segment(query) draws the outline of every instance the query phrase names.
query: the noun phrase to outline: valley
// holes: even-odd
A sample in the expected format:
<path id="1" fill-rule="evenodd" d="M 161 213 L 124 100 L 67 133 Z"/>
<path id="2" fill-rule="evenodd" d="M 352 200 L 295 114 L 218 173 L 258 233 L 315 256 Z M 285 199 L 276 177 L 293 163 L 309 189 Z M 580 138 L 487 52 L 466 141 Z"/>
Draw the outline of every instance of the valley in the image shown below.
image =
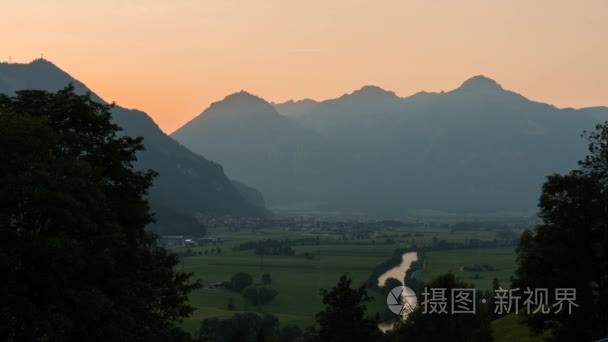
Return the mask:
<path id="1" fill-rule="evenodd" d="M 199 329 L 201 320 L 211 317 L 231 317 L 237 312 L 271 313 L 278 318 L 281 325 L 296 324 L 303 329 L 315 323 L 315 314 L 323 308 L 319 288 L 331 288 L 342 274 L 348 273 L 356 287 L 368 283 L 376 267 L 391 258 L 396 251 L 403 248 L 413 248 L 424 253 L 423 268 L 413 274 L 415 279 L 427 281 L 438 274 L 451 272 L 482 291 L 490 290 L 494 276 L 506 286 L 515 268 L 514 240 L 505 240 L 506 232 L 517 232 L 521 227 L 516 225 L 502 228 L 490 223 L 476 223 L 473 231 L 444 224 L 410 224 L 396 223 L 394 227 L 380 228 L 368 235 L 357 237 L 351 229 L 285 228 L 275 226 L 270 228 L 238 229 L 224 226 L 209 228 L 206 237 L 218 239 L 219 243 L 187 247 L 177 246 L 170 247 L 182 256 L 178 269 L 191 272 L 206 285 L 226 281 L 239 272 L 247 272 L 252 276 L 254 285 L 261 284 L 262 274 L 269 273 L 272 279 L 271 286 L 278 291 L 277 297 L 269 303 L 259 306 L 250 306 L 241 294 L 224 288 L 210 289 L 205 286 L 191 294 L 190 301 L 197 309 L 194 314 L 182 323 L 183 328 L 193 333 Z M 253 242 L 266 240 L 293 241 L 294 255 L 260 255 L 254 250 L 239 250 L 239 246 Z M 370 314 L 377 314 L 384 319 L 393 319 L 397 316 L 387 311 L 386 296 L 376 287 L 370 287 L 374 300 L 367 305 Z M 489 263 L 495 267 L 494 271 L 478 272 L 463 271 L 462 267 L 467 263 Z M 313 240 L 312 245 L 297 245 L 303 239 Z M 483 245 L 494 244 L 493 248 L 476 248 L 475 244 Z M 347 221 L 336 225 L 349 227 Z M 234 305 L 233 310 L 227 307 L 231 301 Z"/>

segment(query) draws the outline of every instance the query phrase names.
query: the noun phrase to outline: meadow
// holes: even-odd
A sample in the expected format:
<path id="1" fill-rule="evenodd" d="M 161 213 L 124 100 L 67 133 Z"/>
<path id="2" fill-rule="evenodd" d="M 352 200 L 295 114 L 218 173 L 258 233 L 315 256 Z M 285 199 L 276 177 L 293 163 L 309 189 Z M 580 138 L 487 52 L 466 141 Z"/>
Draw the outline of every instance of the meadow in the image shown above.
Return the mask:
<path id="1" fill-rule="evenodd" d="M 353 286 L 363 285 L 369 278 L 373 268 L 390 258 L 396 248 L 415 245 L 419 248 L 428 247 L 442 240 L 454 243 L 465 243 L 473 239 L 488 241 L 498 239 L 495 231 L 452 232 L 444 227 L 421 226 L 417 227 L 403 227 L 374 232 L 371 236 L 360 238 L 345 235 L 286 229 L 275 227 L 262 229 L 234 231 L 225 227 L 209 229 L 207 236 L 221 238 L 224 242 L 214 245 L 205 245 L 188 248 L 194 256 L 182 257 L 181 270 L 194 273 L 194 277 L 207 284 L 230 280 L 231 276 L 238 272 L 246 272 L 252 275 L 255 283 L 261 283 L 261 274 L 270 273 L 272 280 L 272 287 L 278 291 L 278 296 L 272 301 L 260 307 L 249 307 L 240 294 L 226 289 L 209 289 L 205 286 L 190 295 L 191 304 L 197 308 L 196 312 L 182 323 L 182 327 L 193 333 L 199 328 L 202 319 L 210 317 L 231 317 L 236 312 L 250 311 L 271 313 L 277 317 L 282 325 L 297 324 L 303 328 L 315 324 L 315 314 L 323 309 L 319 288 L 328 289 L 335 285 L 341 275 L 347 273 L 353 280 Z M 463 249 L 426 252 L 424 268 L 416 273 L 415 277 L 426 281 L 439 274 L 450 271 L 481 289 L 489 289 L 493 277 L 506 281 L 514 270 L 514 256 L 512 247 L 505 248 Z M 319 237 L 320 245 L 293 246 L 295 256 L 256 255 L 253 250 L 236 251 L 235 247 L 245 242 L 266 239 L 297 239 L 306 237 Z M 471 279 L 473 272 L 459 271 L 464 263 L 485 262 L 495 266 L 496 270 L 482 275 L 480 279 Z M 381 294 L 372 290 L 373 301 L 368 304 L 368 312 L 383 314 L 386 310 L 386 298 Z M 172 247 L 177 252 L 185 252 L 187 247 Z M 228 302 L 235 304 L 233 311 L 228 308 Z M 221 247 L 221 254 L 216 249 Z"/>
<path id="2" fill-rule="evenodd" d="M 492 279 L 497 278 L 501 287 L 506 288 L 510 288 L 510 277 L 515 273 L 515 251 L 514 247 L 499 247 L 497 248 L 480 248 L 431 251 L 425 253 L 423 269 L 414 273 L 414 277 L 427 282 L 441 274 L 451 272 L 460 279 L 468 283 L 473 284 L 476 289 L 484 291 L 492 289 Z M 462 266 L 466 264 L 473 264 L 476 263 L 485 263 L 494 267 L 494 270 L 478 272 L 463 270 Z"/>

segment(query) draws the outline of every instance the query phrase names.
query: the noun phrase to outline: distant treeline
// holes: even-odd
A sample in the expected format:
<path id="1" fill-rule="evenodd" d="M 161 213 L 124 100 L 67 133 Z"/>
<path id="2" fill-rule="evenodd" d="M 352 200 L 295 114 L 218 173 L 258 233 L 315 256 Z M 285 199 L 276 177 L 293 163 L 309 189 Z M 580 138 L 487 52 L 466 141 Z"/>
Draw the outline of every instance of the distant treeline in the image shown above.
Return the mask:
<path id="1" fill-rule="evenodd" d="M 255 241 L 248 241 L 233 248 L 237 251 L 254 250 L 257 255 L 266 255 L 289 256 L 294 256 L 295 252 L 292 247 L 298 245 L 302 246 L 307 245 L 318 245 L 322 242 L 319 237 L 312 237 L 308 238 L 303 238 L 291 240 L 289 239 L 278 240 L 272 239 L 267 239 Z"/>
<path id="2" fill-rule="evenodd" d="M 507 238 L 496 239 L 490 240 L 484 240 L 476 238 L 470 239 L 463 243 L 461 242 L 452 242 L 441 239 L 441 240 L 434 238 L 432 242 L 432 245 L 427 248 L 429 250 L 443 250 L 456 249 L 479 248 L 492 248 L 512 246 L 517 244 L 517 237 L 509 237 Z"/>
<path id="3" fill-rule="evenodd" d="M 181 258 L 198 256 L 207 255 L 212 254 L 210 255 L 218 254 L 218 255 L 222 253 L 222 249 L 219 247 L 215 248 L 212 248 L 208 250 L 206 249 L 203 251 L 199 250 L 195 251 L 189 248 L 185 250 L 181 251 L 174 251 L 173 253 Z"/>
<path id="4" fill-rule="evenodd" d="M 452 224 L 449 226 L 452 232 L 463 231 L 493 231 L 507 229 L 507 225 L 504 223 L 495 222 L 487 221 L 473 221 L 469 222 L 461 222 Z"/>

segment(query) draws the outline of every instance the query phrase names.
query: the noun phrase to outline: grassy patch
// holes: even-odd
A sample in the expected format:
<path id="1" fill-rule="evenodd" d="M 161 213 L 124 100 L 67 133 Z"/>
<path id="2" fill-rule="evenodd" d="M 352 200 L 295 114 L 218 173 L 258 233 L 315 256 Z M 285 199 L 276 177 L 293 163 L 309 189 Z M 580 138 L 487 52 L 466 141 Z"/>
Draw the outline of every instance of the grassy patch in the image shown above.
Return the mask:
<path id="1" fill-rule="evenodd" d="M 502 248 L 486 249 L 462 249 L 426 252 L 423 269 L 415 273 L 413 277 L 427 282 L 441 274 L 449 272 L 453 273 L 462 280 L 473 284 L 478 290 L 490 290 L 492 285 L 492 279 L 496 277 L 504 289 L 510 287 L 510 277 L 514 274 L 516 266 L 515 261 L 515 252 L 513 247 L 503 247 Z M 492 271 L 473 272 L 462 270 L 462 266 L 471 263 L 485 263 L 492 266 L 496 269 Z M 479 278 L 475 277 L 477 273 Z"/>
<path id="2" fill-rule="evenodd" d="M 273 281 L 271 286 L 279 292 L 275 300 L 261 307 L 248 307 L 240 294 L 225 289 L 215 290 L 203 288 L 191 294 L 190 301 L 197 309 L 194 315 L 183 323 L 183 327 L 192 332 L 198 329 L 198 322 L 207 317 L 228 317 L 239 311 L 263 311 L 271 313 L 278 317 L 282 324 L 289 323 L 297 324 L 303 327 L 314 323 L 314 315 L 322 309 L 321 298 L 319 294 L 319 288 L 328 288 L 335 285 L 340 275 L 347 273 L 353 278 L 354 284 L 362 284 L 367 280 L 372 269 L 390 257 L 393 249 L 389 249 L 370 246 L 319 245 L 321 246 L 295 246 L 296 253 L 314 252 L 315 256 L 311 259 L 300 257 L 268 256 L 260 257 L 250 251 L 237 251 L 227 250 L 218 255 L 197 256 L 184 258 L 180 267 L 185 271 L 192 272 L 205 284 L 228 280 L 234 274 L 241 271 L 249 272 L 256 282 L 260 282 L 262 273 L 270 273 Z M 374 292 L 375 301 L 369 305 L 369 311 L 382 313 L 385 309 L 385 298 Z M 227 310 L 227 304 L 232 297 L 237 311 Z"/>
<path id="3" fill-rule="evenodd" d="M 290 323 L 305 327 L 315 323 L 314 315 L 323 309 L 319 289 L 333 287 L 343 273 L 348 273 L 356 286 L 366 282 L 375 267 L 389 259 L 396 249 L 415 245 L 419 247 L 430 246 L 439 239 L 455 243 L 465 243 L 471 239 L 490 241 L 496 239 L 496 233 L 492 231 L 475 231 L 453 232 L 445 227 L 407 227 L 384 229 L 363 240 L 334 234 L 314 233 L 310 231 L 295 231 L 274 227 L 262 229 L 234 231 L 226 228 L 209 229 L 208 237 L 221 237 L 225 242 L 217 245 L 199 246 L 190 248 L 194 256 L 183 258 L 179 268 L 192 273 L 205 284 L 229 280 L 237 271 L 250 273 L 258 284 L 263 273 L 270 273 L 273 281 L 271 286 L 278 291 L 278 296 L 271 302 L 261 307 L 248 307 L 240 294 L 225 289 L 213 290 L 205 288 L 196 291 L 190 295 L 191 302 L 198 310 L 181 324 L 183 328 L 191 332 L 197 331 L 202 319 L 210 317 L 230 317 L 235 313 L 244 311 L 267 312 L 277 316 L 282 325 Z M 505 286 L 514 269 L 514 254 L 512 248 L 492 249 L 466 249 L 432 252 L 427 252 L 427 261 L 423 270 L 417 273 L 414 277 L 427 281 L 440 274 L 450 271 L 481 289 L 490 288 L 492 277 L 497 276 Z M 265 239 L 300 239 L 307 237 L 320 237 L 321 245 L 293 246 L 297 256 L 258 256 L 251 250 L 237 251 L 232 248 L 246 241 Z M 473 280 L 473 273 L 460 271 L 463 263 L 484 262 L 496 266 L 496 271 L 481 274 L 481 279 Z M 386 310 L 386 299 L 380 293 L 370 292 L 375 300 L 367 306 L 371 314 L 383 314 Z M 231 297 L 235 307 L 234 311 L 227 308 Z M 176 251 L 183 252 L 185 247 L 173 247 Z M 221 254 L 216 253 L 219 246 Z"/>

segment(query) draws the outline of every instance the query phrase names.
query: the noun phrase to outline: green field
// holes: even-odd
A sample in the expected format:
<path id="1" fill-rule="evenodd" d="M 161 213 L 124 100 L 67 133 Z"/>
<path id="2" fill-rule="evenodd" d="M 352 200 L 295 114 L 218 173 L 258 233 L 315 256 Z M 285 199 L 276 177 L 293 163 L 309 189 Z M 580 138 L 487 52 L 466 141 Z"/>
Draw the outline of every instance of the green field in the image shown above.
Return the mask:
<path id="1" fill-rule="evenodd" d="M 514 274 L 515 268 L 515 251 L 513 247 L 500 247 L 502 248 L 482 249 L 462 249 L 426 252 L 424 265 L 422 270 L 415 272 L 414 277 L 428 282 L 437 276 L 444 273 L 451 272 L 460 279 L 472 284 L 479 290 L 490 290 L 492 285 L 492 280 L 496 277 L 503 288 L 510 288 L 510 277 Z M 486 263 L 494 267 L 495 271 L 490 271 L 474 272 L 462 270 L 462 266 L 471 263 Z M 478 278 L 474 277 L 477 273 Z"/>
<path id="2" fill-rule="evenodd" d="M 201 320 L 208 317 L 230 317 L 236 312 L 251 311 L 271 313 L 277 317 L 282 325 L 292 323 L 304 327 L 314 324 L 314 315 L 323 309 L 318 289 L 332 287 L 343 273 L 348 273 L 355 285 L 361 285 L 367 280 L 375 267 L 390 258 L 395 249 L 414 244 L 420 247 L 430 246 L 435 239 L 463 243 L 471 239 L 491 240 L 496 238 L 495 232 L 481 231 L 450 233 L 449 229 L 437 227 L 419 227 L 390 229 L 379 232 L 368 238 L 362 239 L 305 231 L 294 231 L 278 228 L 259 229 L 254 231 L 246 230 L 235 232 L 225 228 L 214 228 L 207 233 L 208 237 L 220 237 L 231 241 L 216 245 L 192 247 L 191 252 L 203 254 L 182 258 L 181 269 L 192 273 L 205 284 L 229 280 L 235 273 L 244 271 L 252 275 L 255 283 L 259 283 L 262 273 L 270 273 L 273 281 L 272 285 L 279 293 L 275 300 L 261 307 L 248 307 L 240 294 L 225 289 L 213 290 L 205 287 L 190 294 L 191 304 L 197 308 L 196 312 L 181 324 L 187 331 L 194 332 L 199 328 Z M 427 281 L 441 273 L 452 271 L 464 280 L 472 282 L 481 289 L 489 288 L 493 276 L 506 281 L 513 271 L 514 256 L 512 247 L 492 249 L 464 249 L 447 251 L 427 252 L 425 268 L 414 276 Z M 252 250 L 235 252 L 232 248 L 246 241 L 265 239 L 294 239 L 319 236 L 321 245 L 293 246 L 297 256 L 258 256 Z M 464 263 L 484 261 L 496 266 L 496 272 L 485 274 L 476 281 L 471 280 L 472 275 L 458 271 Z M 383 313 L 386 309 L 385 298 L 381 294 L 373 292 L 375 300 L 367 306 L 371 313 Z M 235 310 L 226 309 L 231 297 L 235 305 Z M 211 249 L 222 248 L 221 254 L 211 254 Z M 185 247 L 175 247 L 175 251 L 184 251 Z M 312 254 L 312 258 L 305 258 L 303 253 Z"/>
<path id="3" fill-rule="evenodd" d="M 295 246 L 296 254 L 310 252 L 315 254 L 314 258 L 273 256 L 258 257 L 253 251 L 233 251 L 226 245 L 222 247 L 222 254 L 182 258 L 183 270 L 194 273 L 196 278 L 201 279 L 204 284 L 229 280 L 232 275 L 241 271 L 249 272 L 258 283 L 263 273 L 270 273 L 273 281 L 272 286 L 280 293 L 275 300 L 259 309 L 246 306 L 240 294 L 227 290 L 211 290 L 204 288 L 191 293 L 191 303 L 198 308 L 194 315 L 184 322 L 184 327 L 191 332 L 197 330 L 201 320 L 207 317 L 230 317 L 237 311 L 260 310 L 276 315 L 282 324 L 294 323 L 304 327 L 314 323 L 314 315 L 322 309 L 321 298 L 319 294 L 319 288 L 329 288 L 336 284 L 341 274 L 348 273 L 356 285 L 363 284 L 368 278 L 373 268 L 390 257 L 394 249 L 368 245 L 339 245 L 323 244 L 319 246 Z M 385 308 L 385 299 L 374 293 L 375 300 L 368 309 L 375 312 L 383 312 Z M 227 310 L 227 305 L 230 298 L 234 300 L 236 311 Z M 192 250 L 209 249 L 212 247 L 197 247 Z"/>

